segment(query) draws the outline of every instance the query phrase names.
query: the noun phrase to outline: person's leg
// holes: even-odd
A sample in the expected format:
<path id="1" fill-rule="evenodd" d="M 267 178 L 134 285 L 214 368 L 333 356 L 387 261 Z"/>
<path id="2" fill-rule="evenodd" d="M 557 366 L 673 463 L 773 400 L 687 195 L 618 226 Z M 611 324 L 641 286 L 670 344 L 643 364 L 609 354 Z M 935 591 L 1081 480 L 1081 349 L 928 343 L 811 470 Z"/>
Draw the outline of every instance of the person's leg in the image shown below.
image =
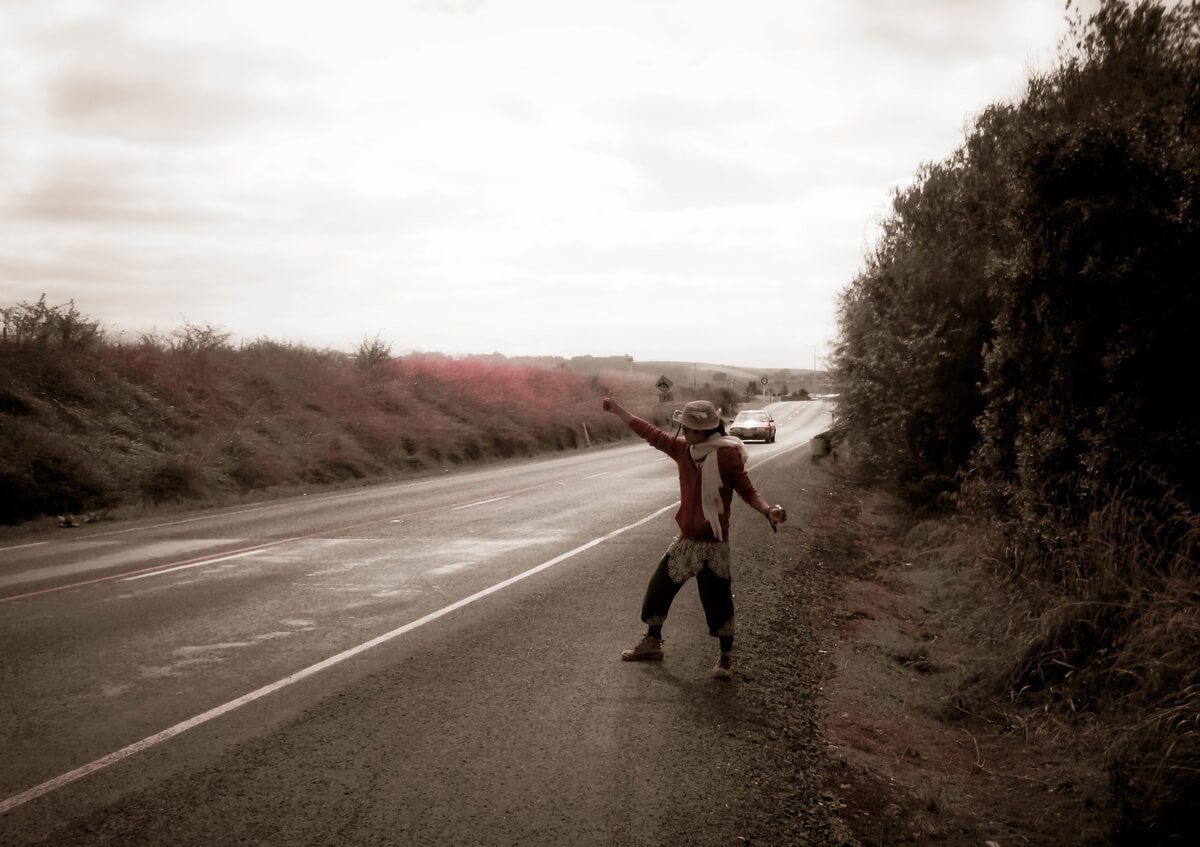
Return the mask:
<path id="1" fill-rule="evenodd" d="M 720 577 L 706 566 L 698 572 L 696 579 L 701 602 L 703 606 L 710 635 L 722 639 L 722 649 L 732 649 L 732 641 L 734 633 L 734 611 L 731 579 Z"/>
<path id="2" fill-rule="evenodd" d="M 722 679 L 731 679 L 731 655 L 734 637 L 734 611 L 731 579 L 720 577 L 706 566 L 697 574 L 697 585 L 710 634 L 720 640 L 720 655 L 712 672 L 715 677 Z"/>
<path id="3" fill-rule="evenodd" d="M 641 612 L 641 620 L 656 633 L 656 637 L 661 637 L 661 628 L 666 619 L 674 599 L 683 583 L 676 583 L 670 575 L 668 567 L 669 557 L 663 556 L 647 584 Z"/>
<path id="4" fill-rule="evenodd" d="M 622 659 L 629 661 L 662 659 L 661 643 L 662 639 L 661 631 L 672 603 L 681 586 L 671 578 L 668 568 L 669 557 L 664 556 L 660 561 L 649 581 L 644 596 L 641 613 L 641 619 L 647 626 L 647 633 L 638 645 L 622 653 Z"/>

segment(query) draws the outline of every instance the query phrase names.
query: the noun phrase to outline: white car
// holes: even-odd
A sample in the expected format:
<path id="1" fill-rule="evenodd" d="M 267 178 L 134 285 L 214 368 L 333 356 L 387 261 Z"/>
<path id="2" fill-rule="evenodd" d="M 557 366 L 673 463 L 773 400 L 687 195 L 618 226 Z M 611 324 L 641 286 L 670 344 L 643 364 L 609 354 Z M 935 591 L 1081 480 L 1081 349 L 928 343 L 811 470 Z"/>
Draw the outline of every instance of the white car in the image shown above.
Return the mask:
<path id="1" fill-rule="evenodd" d="M 729 434 L 744 440 L 761 440 L 767 443 L 774 443 L 776 436 L 776 425 L 770 413 L 764 410 L 745 410 L 738 413 L 732 422 L 728 430 Z"/>

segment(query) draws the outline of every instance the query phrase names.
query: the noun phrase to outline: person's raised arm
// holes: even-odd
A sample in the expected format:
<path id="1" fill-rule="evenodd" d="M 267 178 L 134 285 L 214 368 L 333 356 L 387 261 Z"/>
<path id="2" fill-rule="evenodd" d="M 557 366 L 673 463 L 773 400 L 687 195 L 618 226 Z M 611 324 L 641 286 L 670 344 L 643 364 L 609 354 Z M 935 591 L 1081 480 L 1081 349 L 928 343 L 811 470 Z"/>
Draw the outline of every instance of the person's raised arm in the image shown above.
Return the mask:
<path id="1" fill-rule="evenodd" d="M 646 420 L 632 414 L 622 406 L 611 395 L 603 399 L 603 409 L 617 416 L 636 434 L 642 438 L 654 448 L 670 455 L 674 458 L 682 451 L 686 451 L 687 447 L 686 442 L 682 439 L 677 439 Z"/>
<path id="2" fill-rule="evenodd" d="M 602 406 L 604 410 L 618 416 L 627 426 L 631 421 L 633 416 L 630 412 L 620 405 L 616 399 L 610 395 L 604 398 Z"/>

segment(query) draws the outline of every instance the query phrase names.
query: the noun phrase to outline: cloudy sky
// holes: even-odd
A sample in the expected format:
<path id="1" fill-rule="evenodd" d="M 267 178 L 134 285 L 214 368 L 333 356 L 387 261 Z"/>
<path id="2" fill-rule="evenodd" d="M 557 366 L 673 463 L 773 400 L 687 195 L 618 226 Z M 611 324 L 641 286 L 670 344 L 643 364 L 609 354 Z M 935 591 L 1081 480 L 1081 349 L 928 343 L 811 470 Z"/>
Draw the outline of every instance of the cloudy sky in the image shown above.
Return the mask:
<path id="1" fill-rule="evenodd" d="M 861 267 L 892 189 L 909 183 L 921 162 L 943 159 L 960 144 L 971 117 L 991 102 L 1017 99 L 1031 71 L 1051 68 L 1067 24 L 1061 0 L 167 0 L 0 0 L 0 301 L 68 301 L 115 330 L 169 332 L 185 323 L 221 326 L 238 339 L 266 338 L 348 350 L 376 334 L 399 352 L 610 355 L 768 367 L 808 367 L 836 337 L 835 298 Z"/>

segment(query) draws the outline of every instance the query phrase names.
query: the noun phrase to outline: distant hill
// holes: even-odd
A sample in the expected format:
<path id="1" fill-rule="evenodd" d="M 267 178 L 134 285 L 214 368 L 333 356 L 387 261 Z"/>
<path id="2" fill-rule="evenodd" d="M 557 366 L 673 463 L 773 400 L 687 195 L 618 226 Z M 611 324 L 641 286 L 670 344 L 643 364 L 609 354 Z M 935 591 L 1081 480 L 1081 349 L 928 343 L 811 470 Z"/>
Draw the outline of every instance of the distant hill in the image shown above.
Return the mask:
<path id="1" fill-rule="evenodd" d="M 740 395 L 751 383 L 759 387 L 764 376 L 768 378 L 768 388 L 772 393 L 781 394 L 794 392 L 803 389 L 811 393 L 822 393 L 830 391 L 827 373 L 809 368 L 781 369 L 768 369 L 722 364 L 667 361 L 638 361 L 629 356 L 523 357 L 506 357 L 500 353 L 490 356 L 474 357 L 530 366 L 567 368 L 575 373 L 590 376 L 605 373 L 623 373 L 632 375 L 665 376 L 678 386 L 700 388 L 726 386 Z"/>
<path id="2" fill-rule="evenodd" d="M 760 385 L 763 377 L 768 378 L 768 387 L 774 393 L 787 393 L 803 388 L 811 393 L 818 389 L 818 383 L 824 386 L 825 374 L 808 369 L 761 369 L 721 364 L 661 361 L 647 361 L 633 363 L 633 372 L 667 377 L 679 385 L 696 387 L 728 385 L 739 393 L 750 384 Z"/>
<path id="3" fill-rule="evenodd" d="M 761 385 L 761 379 L 766 376 L 770 391 L 778 394 L 794 392 L 802 388 L 812 393 L 824 390 L 828 384 L 827 373 L 807 369 L 767 369 L 725 364 L 669 361 L 639 361 L 624 357 L 575 357 L 564 361 L 565 366 L 578 373 L 591 374 L 607 371 L 618 371 L 657 377 L 665 376 L 677 385 L 698 388 L 727 386 L 739 394 L 752 383 L 756 386 Z"/>

